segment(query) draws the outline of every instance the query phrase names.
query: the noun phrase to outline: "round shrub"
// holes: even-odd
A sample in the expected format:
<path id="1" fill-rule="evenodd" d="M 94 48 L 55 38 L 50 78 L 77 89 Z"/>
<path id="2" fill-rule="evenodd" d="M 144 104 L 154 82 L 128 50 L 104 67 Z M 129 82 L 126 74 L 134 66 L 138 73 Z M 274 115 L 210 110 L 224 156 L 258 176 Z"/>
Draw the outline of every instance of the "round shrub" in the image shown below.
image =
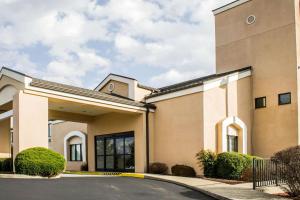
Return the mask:
<path id="1" fill-rule="evenodd" d="M 233 152 L 226 152 L 222 153 L 217 156 L 216 165 L 216 173 L 217 177 L 227 179 L 240 179 L 241 176 L 244 170 L 250 167 L 252 162 L 252 157 L 250 156 L 237 153 Z"/>
<path id="2" fill-rule="evenodd" d="M 12 166 L 12 159 L 10 158 L 1 158 L 0 161 L 0 171 L 3 172 L 11 172 L 13 171 Z"/>
<path id="3" fill-rule="evenodd" d="M 289 194 L 290 196 L 295 197 L 300 197 L 300 150 L 300 146 L 294 146 L 296 147 L 291 147 L 278 152 L 273 155 L 271 159 L 274 162 L 278 164 L 278 165 L 281 169 L 281 173 L 280 175 L 286 184 L 286 185 L 282 186 Z"/>
<path id="4" fill-rule="evenodd" d="M 200 152 L 196 154 L 196 157 L 198 161 L 198 163 L 201 169 L 203 169 L 205 178 L 206 177 L 215 177 L 215 164 L 217 157 L 217 155 L 213 152 L 209 150 L 201 150 Z"/>
<path id="5" fill-rule="evenodd" d="M 46 148 L 38 147 L 33 147 L 35 148 L 30 148 L 25 150 L 21 152 L 16 156 L 15 163 L 15 169 L 17 174 L 23 174 L 36 176 L 51 177 L 55 176 L 63 172 L 65 168 L 65 160 L 63 156 L 58 153 L 55 152 Z"/>
<path id="6" fill-rule="evenodd" d="M 184 165 L 176 165 L 171 168 L 172 175 L 178 176 L 189 177 L 194 177 L 196 176 L 196 172 L 195 171 L 192 167 Z"/>
<path id="7" fill-rule="evenodd" d="M 168 170 L 168 166 L 164 163 L 154 162 L 156 163 L 152 163 L 149 168 L 150 173 L 157 174 L 166 174 Z"/>

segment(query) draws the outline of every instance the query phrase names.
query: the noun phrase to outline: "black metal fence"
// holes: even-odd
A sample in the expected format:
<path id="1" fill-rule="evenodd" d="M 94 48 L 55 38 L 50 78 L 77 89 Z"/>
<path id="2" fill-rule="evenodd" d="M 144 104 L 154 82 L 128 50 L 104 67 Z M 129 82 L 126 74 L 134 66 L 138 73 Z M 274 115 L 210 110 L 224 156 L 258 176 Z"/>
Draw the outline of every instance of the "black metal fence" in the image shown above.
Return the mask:
<path id="1" fill-rule="evenodd" d="M 283 164 L 275 162 L 269 159 L 253 159 L 253 189 L 255 189 L 258 187 L 275 185 L 277 186 L 284 183 L 283 176 L 283 171 L 285 170 L 285 166 Z"/>

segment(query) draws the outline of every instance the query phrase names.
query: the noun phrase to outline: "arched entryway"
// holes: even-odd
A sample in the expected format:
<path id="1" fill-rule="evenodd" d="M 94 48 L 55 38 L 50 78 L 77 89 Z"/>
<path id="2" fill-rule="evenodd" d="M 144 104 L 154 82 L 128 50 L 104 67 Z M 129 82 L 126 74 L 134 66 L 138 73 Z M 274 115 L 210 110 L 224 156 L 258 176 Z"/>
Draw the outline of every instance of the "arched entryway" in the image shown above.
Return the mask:
<path id="1" fill-rule="evenodd" d="M 220 123 L 219 140 L 218 145 L 219 143 L 219 152 L 224 152 L 233 151 L 245 154 L 247 154 L 247 127 L 245 123 L 242 120 L 235 116 L 231 117 L 229 117 L 224 120 Z"/>
<path id="2" fill-rule="evenodd" d="M 86 163 L 86 135 L 83 133 L 79 131 L 73 131 L 69 133 L 64 137 L 64 156 L 67 161 L 79 161 L 83 163 Z"/>

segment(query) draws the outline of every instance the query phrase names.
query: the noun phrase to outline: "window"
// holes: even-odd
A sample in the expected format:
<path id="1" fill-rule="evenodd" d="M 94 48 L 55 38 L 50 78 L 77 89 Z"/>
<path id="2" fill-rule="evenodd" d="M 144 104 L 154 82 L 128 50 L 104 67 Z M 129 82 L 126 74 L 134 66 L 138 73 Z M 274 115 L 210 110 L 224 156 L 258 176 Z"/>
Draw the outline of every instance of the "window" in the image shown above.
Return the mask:
<path id="1" fill-rule="evenodd" d="M 82 144 L 71 144 L 70 147 L 70 161 L 82 161 Z"/>
<path id="2" fill-rule="evenodd" d="M 278 104 L 281 105 L 291 104 L 291 93 L 290 92 L 288 93 L 279 94 L 278 96 Z"/>
<path id="3" fill-rule="evenodd" d="M 238 152 L 238 136 L 227 135 L 227 151 L 230 152 Z"/>
<path id="4" fill-rule="evenodd" d="M 256 109 L 261 108 L 265 108 L 266 106 L 266 97 L 258 97 L 260 98 L 255 98 L 255 107 Z"/>
<path id="5" fill-rule="evenodd" d="M 48 123 L 48 142 L 51 142 L 51 138 L 52 134 L 51 129 L 51 123 Z"/>

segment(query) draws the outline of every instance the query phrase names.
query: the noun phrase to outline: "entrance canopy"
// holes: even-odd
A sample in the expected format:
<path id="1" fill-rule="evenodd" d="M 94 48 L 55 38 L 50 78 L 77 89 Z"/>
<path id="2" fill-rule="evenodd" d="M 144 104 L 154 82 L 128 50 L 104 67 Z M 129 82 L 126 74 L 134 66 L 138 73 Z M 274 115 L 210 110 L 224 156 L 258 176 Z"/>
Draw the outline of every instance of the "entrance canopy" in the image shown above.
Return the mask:
<path id="1" fill-rule="evenodd" d="M 97 117 L 112 113 L 131 116 L 143 116 L 144 120 L 146 111 L 154 112 L 154 107 L 150 104 L 104 93 L 99 91 L 76 87 L 38 79 L 7 68 L 2 68 L 0 72 L 0 120 L 13 117 L 13 156 L 15 157 L 17 153 L 27 148 L 38 146 L 44 147 L 48 147 L 48 120 L 61 120 L 88 123 L 95 120 Z M 145 128 L 145 120 L 138 121 L 133 123 L 142 123 L 142 126 L 132 126 Z"/>

